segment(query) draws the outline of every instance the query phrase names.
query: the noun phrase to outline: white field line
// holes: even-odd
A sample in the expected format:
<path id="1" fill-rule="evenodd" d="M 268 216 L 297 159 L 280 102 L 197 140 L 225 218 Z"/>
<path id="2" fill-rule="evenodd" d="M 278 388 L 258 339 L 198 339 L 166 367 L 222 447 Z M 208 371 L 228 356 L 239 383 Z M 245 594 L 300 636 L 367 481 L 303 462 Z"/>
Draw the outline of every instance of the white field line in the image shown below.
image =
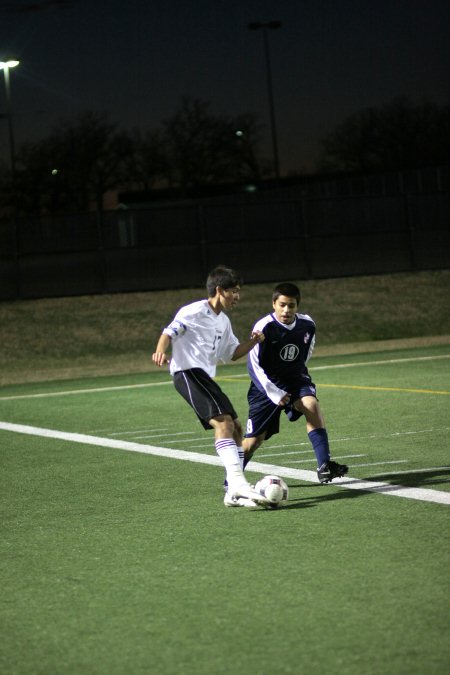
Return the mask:
<path id="1" fill-rule="evenodd" d="M 337 456 L 333 455 L 332 458 L 334 460 L 338 460 L 354 458 L 358 458 L 367 457 L 367 455 L 365 454 L 348 454 L 350 455 L 345 455 Z M 296 464 L 309 463 L 313 461 L 314 461 L 314 457 L 305 459 L 297 460 L 289 460 L 287 461 L 291 464 Z"/>
<path id="2" fill-rule="evenodd" d="M 370 440 L 382 438 L 396 438 L 404 436 L 428 433 L 434 433 L 444 431 L 449 431 L 449 427 L 441 429 L 433 429 L 417 430 L 398 432 L 392 432 L 388 434 L 375 434 L 364 436 L 350 437 L 330 439 L 330 444 L 333 445 L 337 443 Z M 311 452 L 311 445 L 309 441 L 294 443 L 289 443 L 267 446 L 265 447 L 269 450 L 306 446 L 310 449 L 304 450 L 291 450 L 284 452 L 258 452 L 259 458 L 276 457 L 284 457 L 291 455 L 307 454 Z M 196 448 L 208 447 L 212 443 L 206 440 L 203 444 L 189 447 Z M 202 440 L 202 436 L 198 438 L 189 439 L 189 442 Z M 179 441 L 172 440 L 171 442 L 183 442 L 183 439 Z"/>
<path id="3" fill-rule="evenodd" d="M 399 432 L 392 432 L 388 434 L 373 434 L 364 436 L 337 438 L 330 438 L 330 446 L 337 443 L 372 440 L 383 438 L 398 438 L 404 436 L 414 435 L 428 433 L 433 433 L 445 431 L 449 431 L 450 427 L 439 429 L 433 429 L 415 430 Z M 304 441 L 304 442 L 280 444 L 281 445 L 266 446 L 268 450 L 279 448 L 290 448 L 300 446 L 310 446 L 310 441 Z M 272 457 L 283 456 L 291 454 L 300 454 L 307 451 L 294 451 L 271 453 L 260 453 L 260 457 Z"/>
<path id="4" fill-rule="evenodd" d="M 387 464 L 407 464 L 409 461 L 409 459 L 391 459 L 391 460 L 384 462 L 367 462 L 363 464 L 354 464 L 354 462 L 352 462 L 352 469 L 356 466 L 384 466 Z M 406 471 L 402 471 L 399 473 L 409 473 Z M 384 475 L 381 472 L 380 476 Z"/>
<path id="5" fill-rule="evenodd" d="M 0 422 L 0 429 L 11 432 L 61 440 L 95 446 L 111 448 L 193 462 L 223 467 L 221 460 L 216 456 L 165 448 L 126 441 L 36 427 L 5 422 Z M 383 494 L 436 503 L 450 505 L 450 493 L 429 489 L 404 487 L 400 485 L 391 485 L 387 483 L 355 479 L 347 476 L 342 478 L 335 479 L 334 485 L 348 489 L 378 492 Z M 272 474 L 303 481 L 317 483 L 317 476 L 316 472 L 256 462 L 251 461 L 248 466 L 249 470 L 263 475 Z"/>
<path id="6" fill-rule="evenodd" d="M 415 435 L 428 433 L 432 433 L 444 431 L 448 431 L 449 427 L 439 429 L 431 429 L 415 430 L 399 432 L 392 432 L 388 434 L 373 434 L 365 436 L 353 437 L 346 437 L 329 441 L 332 443 L 336 443 L 352 441 L 367 440 L 371 440 L 381 438 L 399 437 L 411 435 Z"/>
<path id="7" fill-rule="evenodd" d="M 154 387 L 172 384 L 172 380 L 165 380 L 165 381 L 153 383 L 145 383 L 130 385 L 125 385 L 106 387 L 69 390 L 65 390 L 53 392 L 48 392 L 0 397 L 0 401 L 16 400 L 21 399 L 44 398 L 49 397 L 81 394 L 94 393 L 98 393 L 121 390 L 145 388 Z"/>
<path id="8" fill-rule="evenodd" d="M 0 401 L 4 401 L 35 398 L 44 398 L 49 397 L 114 391 L 130 389 L 147 388 L 168 385 L 172 383 L 172 379 L 154 383 L 145 383 L 129 385 L 123 385 L 107 387 L 70 390 L 65 390 L 53 392 L 5 396 L 0 397 Z M 377 365 L 383 365 L 407 362 L 414 362 L 431 360 L 446 359 L 450 358 L 450 354 L 440 355 L 417 357 L 361 362 L 345 363 L 312 367 L 311 371 Z M 219 374 L 217 380 L 248 378 L 248 373 L 243 374 L 229 375 L 221 377 Z"/>
<path id="9" fill-rule="evenodd" d="M 277 446 L 274 446 L 282 448 L 285 447 L 291 447 L 294 445 L 303 445 L 308 446 L 308 450 L 297 450 L 284 452 L 268 453 L 263 452 L 259 453 L 258 452 L 258 456 L 262 458 L 273 457 L 283 457 L 291 455 L 308 454 L 312 453 L 312 447 L 310 442 L 304 442 L 306 443 L 293 444 L 289 444 Z"/>
<path id="10" fill-rule="evenodd" d="M 408 362 L 412 362 L 445 359 L 450 359 L 450 354 L 445 354 L 443 355 L 436 355 L 417 357 L 412 357 L 393 359 L 380 360 L 360 362 L 343 363 L 339 364 L 333 364 L 318 366 L 311 365 L 311 368 L 307 368 L 312 371 L 333 369 L 357 367 L 364 366 L 381 365 L 394 364 Z M 234 375 L 227 375 L 226 378 L 240 378 L 248 375 L 243 374 L 238 374 Z"/>
<path id="11" fill-rule="evenodd" d="M 401 471 L 390 472 L 389 475 L 399 475 L 412 474 L 431 473 L 435 471 L 450 471 L 450 466 L 439 466 L 437 467 L 429 467 L 421 469 L 417 469 Z M 381 476 L 385 475 L 385 472 L 380 474 L 375 474 L 374 478 L 377 475 Z M 381 462 L 377 464 L 394 463 L 394 462 Z M 406 462 L 408 460 L 402 460 Z M 360 466 L 365 466 L 363 465 L 357 465 Z"/>
<path id="12" fill-rule="evenodd" d="M 109 429 L 97 430 L 93 430 L 92 433 L 106 433 L 111 436 L 134 435 L 139 433 L 150 432 L 154 433 L 157 432 L 164 432 L 168 431 L 168 428 L 145 428 L 143 429 L 139 429 L 115 432 L 113 432 Z"/>
<path id="13" fill-rule="evenodd" d="M 172 437 L 181 436 L 187 436 L 192 435 L 196 433 L 195 431 L 186 431 L 182 432 L 175 432 L 160 434 L 140 436 L 135 436 L 134 439 L 137 440 L 147 438 L 166 438 L 168 439 Z M 192 439 L 184 438 L 178 442 L 188 442 Z"/>
<path id="14" fill-rule="evenodd" d="M 190 445 L 193 441 L 204 440 L 202 439 L 172 439 L 169 441 L 173 444 L 174 443 L 185 443 L 189 449 L 198 448 L 208 447 L 212 448 L 214 444 L 214 436 L 207 441 L 199 445 Z M 142 439 L 148 438 L 144 436 L 137 438 Z"/>
<path id="15" fill-rule="evenodd" d="M 379 462 L 357 463 L 352 462 L 350 468 L 359 467 L 382 466 L 386 465 L 406 463 L 410 460 L 406 459 L 400 459 L 402 460 L 383 461 Z M 288 461 L 292 464 L 297 464 L 302 462 L 298 461 Z M 408 473 L 407 471 L 398 473 Z M 314 459 L 308 461 L 314 462 Z M 302 463 L 306 463 L 305 459 Z M 385 475 L 383 474 L 376 474 L 379 475 Z"/>
<path id="16" fill-rule="evenodd" d="M 140 440 L 151 438 L 188 435 L 195 434 L 197 431 L 192 431 L 157 434 L 152 433 L 148 435 L 138 436 L 136 435 L 145 432 L 156 432 L 167 431 L 167 429 L 161 428 L 149 428 L 114 432 L 109 429 L 93 430 L 90 433 L 94 434 L 103 432 L 112 437 L 119 436 L 125 436 L 134 437 L 134 440 Z M 414 430 L 398 432 L 392 432 L 388 434 L 374 434 L 363 436 L 338 438 L 330 439 L 330 444 L 385 438 L 397 437 L 427 433 L 433 433 L 450 430 L 450 427 L 439 429 L 434 429 Z M 178 440 L 171 438 L 171 443 L 190 443 L 198 441 L 205 441 L 202 444 L 189 447 L 196 448 L 207 447 L 211 445 L 211 441 L 202 436 L 188 439 L 182 438 Z M 266 445 L 267 450 L 290 448 L 305 446 L 311 449 L 311 445 L 309 441 L 303 441 L 295 443 L 288 443 L 273 445 Z M 277 457 L 293 454 L 305 454 L 310 450 L 293 450 L 295 451 L 268 453 L 264 452 L 258 453 L 260 457 Z"/>
<path id="17" fill-rule="evenodd" d="M 444 355 L 440 355 L 417 357 L 412 357 L 395 359 L 391 359 L 374 361 L 349 363 L 319 366 L 317 367 L 313 367 L 314 370 L 320 370 L 342 368 L 372 365 L 383 365 L 400 363 L 407 362 L 412 362 L 432 360 L 446 359 L 450 358 L 450 354 L 446 354 Z"/>

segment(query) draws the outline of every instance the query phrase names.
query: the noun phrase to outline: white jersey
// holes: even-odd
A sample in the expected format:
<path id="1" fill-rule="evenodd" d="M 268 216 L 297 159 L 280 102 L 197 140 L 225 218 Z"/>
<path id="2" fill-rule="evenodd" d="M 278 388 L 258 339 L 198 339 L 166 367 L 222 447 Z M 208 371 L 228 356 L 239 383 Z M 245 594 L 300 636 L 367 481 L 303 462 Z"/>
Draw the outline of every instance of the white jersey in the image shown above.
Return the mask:
<path id="1" fill-rule="evenodd" d="M 230 361 L 238 345 L 239 341 L 233 333 L 230 320 L 227 315 L 222 312 L 216 314 L 210 306 L 207 299 L 203 299 L 184 306 L 179 310 L 170 324 L 164 329 L 163 333 L 169 336 L 172 342 L 172 357 L 170 363 L 171 375 L 178 371 L 194 368 L 201 368 L 212 377 L 216 376 L 216 363 Z"/>

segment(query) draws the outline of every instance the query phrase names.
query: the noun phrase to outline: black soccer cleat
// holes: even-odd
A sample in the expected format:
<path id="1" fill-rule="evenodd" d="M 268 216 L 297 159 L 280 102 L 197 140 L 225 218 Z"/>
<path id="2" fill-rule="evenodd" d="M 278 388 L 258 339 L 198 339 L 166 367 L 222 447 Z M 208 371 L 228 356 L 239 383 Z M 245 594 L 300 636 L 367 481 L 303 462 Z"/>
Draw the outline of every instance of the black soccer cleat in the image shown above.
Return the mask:
<path id="1" fill-rule="evenodd" d="M 348 473 L 348 466 L 340 464 L 331 460 L 321 465 L 317 471 L 318 478 L 320 483 L 323 484 L 331 482 L 334 478 L 341 477 Z"/>

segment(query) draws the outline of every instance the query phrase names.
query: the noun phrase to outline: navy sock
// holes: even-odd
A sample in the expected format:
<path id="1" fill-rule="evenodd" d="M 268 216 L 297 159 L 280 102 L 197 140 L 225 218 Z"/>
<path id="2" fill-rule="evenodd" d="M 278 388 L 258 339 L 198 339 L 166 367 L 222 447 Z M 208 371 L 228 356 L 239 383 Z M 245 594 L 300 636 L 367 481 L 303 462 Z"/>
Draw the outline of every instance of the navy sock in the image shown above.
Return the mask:
<path id="1" fill-rule="evenodd" d="M 251 460 L 255 451 L 250 451 L 252 452 L 246 452 L 244 455 L 243 465 L 243 469 L 245 469 L 247 465 Z"/>
<path id="2" fill-rule="evenodd" d="M 330 457 L 329 445 L 327 432 L 325 428 L 320 428 L 307 433 L 313 446 L 313 449 L 316 456 L 317 462 L 318 467 L 325 463 L 329 461 Z"/>

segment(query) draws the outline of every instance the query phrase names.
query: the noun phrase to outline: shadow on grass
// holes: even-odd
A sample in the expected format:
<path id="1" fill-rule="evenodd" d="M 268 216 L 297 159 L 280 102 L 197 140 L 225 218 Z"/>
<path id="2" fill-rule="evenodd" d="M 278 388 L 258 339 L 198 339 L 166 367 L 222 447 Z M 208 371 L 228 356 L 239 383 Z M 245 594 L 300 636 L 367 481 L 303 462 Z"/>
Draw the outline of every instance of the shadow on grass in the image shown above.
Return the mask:
<path id="1" fill-rule="evenodd" d="M 450 466 L 437 469 L 429 470 L 419 470 L 407 472 L 401 474 L 395 473 L 377 474 L 371 477 L 366 477 L 365 480 L 374 481 L 381 481 L 386 482 L 392 485 L 396 485 L 406 487 L 425 487 L 442 484 L 450 483 Z"/>
<path id="2" fill-rule="evenodd" d="M 355 499 L 374 494 L 377 491 L 373 489 L 345 490 L 328 491 L 328 486 L 321 487 L 317 484 L 306 485 L 292 484 L 288 485 L 290 492 L 290 499 L 288 503 L 276 508 L 261 509 L 259 512 L 277 511 L 289 509 L 299 509 L 310 508 L 324 502 L 348 499 Z M 377 474 L 371 477 L 365 477 L 363 480 L 379 482 L 384 482 L 390 485 L 392 489 L 396 489 L 416 487 L 423 487 L 436 485 L 450 483 L 450 467 L 433 470 L 413 471 L 410 473 L 401 473 L 401 482 L 399 482 L 399 474 L 395 473 Z M 292 500 L 293 493 L 297 490 L 301 490 L 304 496 Z M 323 489 L 323 494 L 316 493 L 308 496 L 307 492 L 313 489 L 317 490 L 318 488 Z"/>
<path id="3" fill-rule="evenodd" d="M 427 470 L 401 474 L 401 482 L 399 474 L 378 474 L 372 477 L 365 477 L 363 480 L 379 482 L 384 482 L 390 485 L 392 489 L 400 489 L 406 487 L 424 487 L 450 483 L 450 467 L 428 471 Z M 324 490 L 324 494 L 316 494 L 309 496 L 305 496 L 295 500 L 291 500 L 280 508 L 287 509 L 295 509 L 308 507 L 327 501 L 358 498 L 373 494 L 377 491 L 372 489 L 348 490 L 342 490 L 329 492 L 326 486 L 322 486 Z M 312 489 L 317 490 L 319 484 L 303 485 L 293 484 L 288 486 L 290 491 L 291 496 L 296 489 L 300 490 L 304 492 Z"/>
<path id="4" fill-rule="evenodd" d="M 310 508 L 326 501 L 331 501 L 343 499 L 352 499 L 367 496 L 371 492 L 367 490 L 356 491 L 352 490 L 327 491 L 327 487 L 323 486 L 324 492 L 323 494 L 306 495 L 297 499 L 290 499 L 288 503 L 273 509 L 266 509 L 266 511 L 276 511 L 290 509 L 299 509 Z M 309 485 L 288 485 L 290 492 L 290 497 L 292 497 L 293 491 L 298 489 L 303 492 L 312 489 L 316 489 L 321 486 L 317 484 Z"/>

